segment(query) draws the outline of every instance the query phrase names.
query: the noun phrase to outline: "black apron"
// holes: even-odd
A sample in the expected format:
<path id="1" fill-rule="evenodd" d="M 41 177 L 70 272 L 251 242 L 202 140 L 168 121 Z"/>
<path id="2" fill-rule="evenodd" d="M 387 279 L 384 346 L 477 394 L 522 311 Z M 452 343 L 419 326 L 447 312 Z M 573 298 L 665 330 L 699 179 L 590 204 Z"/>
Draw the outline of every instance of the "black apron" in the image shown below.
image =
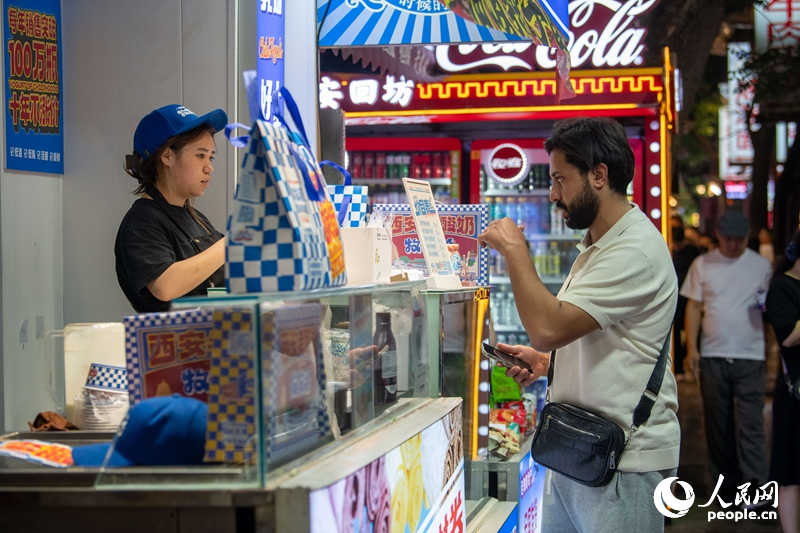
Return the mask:
<path id="1" fill-rule="evenodd" d="M 189 228 L 184 220 L 176 216 L 171 207 L 159 190 L 153 186 L 149 186 L 146 191 L 156 204 L 172 221 L 181 231 L 197 254 L 198 254 L 208 249 L 220 239 L 220 234 L 214 232 L 213 226 L 208 229 L 213 233 L 209 235 L 204 232 L 200 234 L 195 234 L 196 230 Z M 207 289 L 211 287 L 224 287 L 224 265 L 218 269 L 208 278 L 195 288 L 183 296 L 207 295 Z"/>

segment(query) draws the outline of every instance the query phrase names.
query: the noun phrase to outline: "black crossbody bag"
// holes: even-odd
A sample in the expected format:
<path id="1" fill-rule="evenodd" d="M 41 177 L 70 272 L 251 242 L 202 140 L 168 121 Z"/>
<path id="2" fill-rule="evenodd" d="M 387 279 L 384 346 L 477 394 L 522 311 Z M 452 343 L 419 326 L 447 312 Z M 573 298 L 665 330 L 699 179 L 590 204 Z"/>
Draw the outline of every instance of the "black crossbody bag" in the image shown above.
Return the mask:
<path id="1" fill-rule="evenodd" d="M 582 407 L 567 403 L 549 401 L 554 372 L 555 351 L 551 352 L 548 374 L 547 402 L 541 413 L 539 424 L 536 429 L 531 449 L 532 458 L 540 464 L 587 486 L 598 487 L 607 485 L 612 479 L 622 455 L 632 435 L 648 420 L 653 406 L 657 399 L 663 381 L 667 360 L 667 351 L 671 334 L 670 329 L 646 387 L 634 411 L 630 432 L 626 435 L 621 427 L 610 419 Z"/>

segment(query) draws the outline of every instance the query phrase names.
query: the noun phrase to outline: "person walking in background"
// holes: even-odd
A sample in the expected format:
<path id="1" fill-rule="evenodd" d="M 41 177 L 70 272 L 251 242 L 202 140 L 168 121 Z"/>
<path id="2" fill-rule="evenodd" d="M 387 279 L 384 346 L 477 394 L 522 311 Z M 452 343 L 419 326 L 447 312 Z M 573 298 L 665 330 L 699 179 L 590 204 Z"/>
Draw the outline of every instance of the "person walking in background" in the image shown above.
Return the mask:
<path id="1" fill-rule="evenodd" d="M 767 481 L 767 466 L 765 458 L 763 416 L 765 388 L 764 370 L 765 352 L 762 311 L 771 272 L 770 262 L 746 247 L 750 223 L 741 211 L 730 210 L 719 219 L 717 231 L 719 247 L 699 256 L 692 263 L 679 294 L 688 299 L 686 310 L 687 354 L 690 368 L 699 376 L 704 413 L 706 437 L 712 475 L 715 483 L 721 474 L 725 477 L 719 495 L 732 501 L 738 486 L 745 482 L 761 485 Z M 698 338 L 702 324 L 702 340 Z"/>
<path id="2" fill-rule="evenodd" d="M 800 531 L 800 400 L 791 395 L 786 382 L 787 373 L 790 383 L 796 383 L 800 378 L 800 263 L 797 259 L 800 248 L 800 232 L 797 232 L 778 263 L 767 296 L 767 313 L 780 346 L 780 351 L 783 362 L 775 387 L 772 406 L 773 420 L 772 448 L 769 479 L 778 483 L 778 513 L 784 533 L 795 533 Z"/>
<path id="3" fill-rule="evenodd" d="M 679 226 L 672 229 L 672 258 L 678 281 L 678 287 L 682 285 L 693 261 L 700 253 L 696 246 L 685 239 L 683 226 Z M 683 381 L 686 375 L 684 371 L 684 362 L 686 355 L 686 343 L 684 323 L 687 299 L 679 295 L 674 322 L 674 370 L 677 382 Z"/>

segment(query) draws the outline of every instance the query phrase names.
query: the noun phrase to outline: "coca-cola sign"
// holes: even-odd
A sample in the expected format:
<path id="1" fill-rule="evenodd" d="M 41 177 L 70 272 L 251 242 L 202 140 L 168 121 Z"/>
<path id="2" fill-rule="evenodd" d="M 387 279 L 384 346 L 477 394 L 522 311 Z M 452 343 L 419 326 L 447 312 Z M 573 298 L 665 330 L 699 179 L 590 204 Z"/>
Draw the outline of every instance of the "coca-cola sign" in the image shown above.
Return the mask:
<path id="1" fill-rule="evenodd" d="M 611 68 L 642 66 L 646 30 L 643 26 L 643 16 L 653 9 L 659 0 L 572 0 L 569 4 L 570 28 L 569 49 L 572 69 Z M 530 43 L 518 44 L 497 44 L 445 46 L 436 46 L 436 57 L 439 67 L 447 72 L 460 73 L 478 70 L 489 71 L 511 71 L 554 70 L 556 66 L 556 52 L 548 47 L 534 46 Z"/>
<path id="2" fill-rule="evenodd" d="M 528 161 L 523 151 L 519 146 L 509 143 L 505 143 L 496 147 L 490 154 L 488 162 L 488 172 L 491 178 L 505 185 L 515 185 L 524 179 L 528 169 Z"/>

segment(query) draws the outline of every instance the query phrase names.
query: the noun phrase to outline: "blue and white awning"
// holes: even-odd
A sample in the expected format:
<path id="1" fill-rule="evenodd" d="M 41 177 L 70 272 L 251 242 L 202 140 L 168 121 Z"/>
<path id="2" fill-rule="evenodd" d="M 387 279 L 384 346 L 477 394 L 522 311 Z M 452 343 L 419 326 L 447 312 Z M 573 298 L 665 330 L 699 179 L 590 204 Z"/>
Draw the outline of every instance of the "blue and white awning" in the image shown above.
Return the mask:
<path id="1" fill-rule="evenodd" d="M 318 0 L 317 20 L 321 23 L 318 46 L 324 48 L 426 44 L 451 44 L 484 42 L 531 41 L 519 36 L 477 25 L 458 16 L 436 0 Z"/>

